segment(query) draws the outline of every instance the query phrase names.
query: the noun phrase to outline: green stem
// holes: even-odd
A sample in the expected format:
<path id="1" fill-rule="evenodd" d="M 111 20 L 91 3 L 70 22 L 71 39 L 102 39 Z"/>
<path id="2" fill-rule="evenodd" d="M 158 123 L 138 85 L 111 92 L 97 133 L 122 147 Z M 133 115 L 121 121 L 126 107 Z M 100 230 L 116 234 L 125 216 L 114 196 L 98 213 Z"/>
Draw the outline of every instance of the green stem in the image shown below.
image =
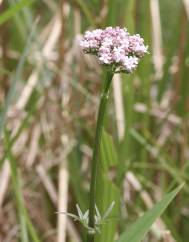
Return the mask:
<path id="1" fill-rule="evenodd" d="M 97 172 L 99 160 L 100 144 L 101 143 L 102 131 L 103 123 L 106 110 L 107 103 L 109 98 L 109 94 L 110 86 L 114 73 L 112 72 L 107 72 L 107 74 L 102 92 L 101 97 L 101 99 L 98 113 L 96 129 L 94 146 L 92 160 L 91 180 L 90 185 L 90 196 L 89 215 L 89 227 L 94 228 L 95 226 L 95 222 L 94 218 L 95 212 L 95 202 L 96 188 Z M 88 234 L 87 241 L 88 242 L 94 242 L 94 234 Z"/>

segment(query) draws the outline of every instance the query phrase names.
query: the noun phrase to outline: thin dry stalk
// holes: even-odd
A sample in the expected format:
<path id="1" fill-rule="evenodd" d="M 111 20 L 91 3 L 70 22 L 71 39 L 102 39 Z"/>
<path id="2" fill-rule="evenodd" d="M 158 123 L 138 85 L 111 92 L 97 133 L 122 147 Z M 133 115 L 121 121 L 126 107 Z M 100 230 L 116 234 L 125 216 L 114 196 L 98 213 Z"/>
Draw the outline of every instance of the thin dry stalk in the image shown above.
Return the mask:
<path id="1" fill-rule="evenodd" d="M 27 83 L 24 88 L 16 104 L 16 108 L 19 110 L 23 110 L 27 103 L 27 102 L 29 99 L 31 95 L 33 90 L 37 83 L 39 75 L 39 70 L 35 70 L 30 76 Z"/>
<path id="2" fill-rule="evenodd" d="M 134 106 L 134 110 L 137 112 L 142 113 L 146 113 L 147 111 L 151 115 L 160 120 L 165 120 L 173 125 L 180 125 L 182 122 L 181 118 L 172 113 L 168 113 L 166 109 L 166 111 L 162 111 L 160 106 L 151 106 L 153 107 L 149 110 L 147 106 L 145 104 L 141 103 L 136 103 Z"/>
<path id="3" fill-rule="evenodd" d="M 116 121 L 117 127 L 118 137 L 120 141 L 124 138 L 125 130 L 125 122 L 124 115 L 123 100 L 121 88 L 121 79 L 119 74 L 118 74 L 114 76 L 113 81 L 113 91 L 115 106 Z"/>
<path id="4" fill-rule="evenodd" d="M 183 3 L 185 7 L 187 15 L 188 20 L 189 18 L 189 0 L 183 0 Z"/>
<path id="5" fill-rule="evenodd" d="M 49 35 L 44 45 L 42 52 L 42 58 L 44 58 L 48 59 L 53 53 L 52 53 L 57 43 L 58 39 L 60 35 L 61 29 L 61 20 L 59 15 L 57 15 L 53 23 L 49 29 Z M 24 108 L 28 101 L 32 93 L 35 86 L 36 86 L 39 79 L 39 74 L 41 70 L 43 61 L 39 61 L 37 66 L 36 68 L 31 74 L 26 85 L 25 86 L 17 102 L 16 107 L 18 109 L 24 109 Z"/>
<path id="6" fill-rule="evenodd" d="M 38 153 L 39 145 L 39 140 L 41 132 L 40 127 L 38 125 L 33 128 L 32 136 L 31 141 L 31 142 L 30 146 L 27 160 L 26 164 L 27 168 L 31 168 L 33 164 L 35 161 L 36 157 Z"/>
<path id="7" fill-rule="evenodd" d="M 68 196 L 68 187 L 69 175 L 67 169 L 66 160 L 60 164 L 59 171 L 59 185 L 58 204 L 58 211 L 60 211 L 67 212 Z M 66 234 L 67 220 L 67 216 L 65 216 L 60 213 L 58 213 L 58 242 L 65 242 L 66 240 Z"/>
<path id="8" fill-rule="evenodd" d="M 177 242 L 175 240 L 171 235 L 170 231 L 165 231 L 163 234 L 163 242 Z"/>
<path id="9" fill-rule="evenodd" d="M 43 166 L 42 165 L 38 165 L 36 168 L 37 174 L 38 172 L 39 177 L 41 180 L 49 195 L 54 204 L 56 204 L 57 200 L 57 195 L 56 190 L 54 186 L 46 172 Z"/>
<path id="10" fill-rule="evenodd" d="M 6 192 L 8 188 L 10 177 L 10 169 L 9 162 L 6 160 L 3 166 L 0 176 L 0 211 L 1 213 L 1 209 L 5 196 Z"/>
<path id="11" fill-rule="evenodd" d="M 153 59 L 155 70 L 155 78 L 160 80 L 163 74 L 163 62 L 162 43 L 162 33 L 161 26 L 160 13 L 159 4 L 159 0 L 151 0 L 150 3 L 151 11 L 152 27 L 152 31 L 153 49 Z"/>

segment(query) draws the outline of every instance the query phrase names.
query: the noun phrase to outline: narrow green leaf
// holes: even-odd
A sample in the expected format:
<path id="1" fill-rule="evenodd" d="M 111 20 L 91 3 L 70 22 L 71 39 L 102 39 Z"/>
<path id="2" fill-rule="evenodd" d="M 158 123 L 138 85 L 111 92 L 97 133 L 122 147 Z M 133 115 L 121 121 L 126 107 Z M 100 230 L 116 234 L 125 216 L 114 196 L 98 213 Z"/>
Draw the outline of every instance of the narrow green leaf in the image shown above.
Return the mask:
<path id="1" fill-rule="evenodd" d="M 7 157 L 10 163 L 11 175 L 13 188 L 15 195 L 16 200 L 16 204 L 20 221 L 21 236 L 22 242 L 29 242 L 29 234 L 33 242 L 40 242 L 40 240 L 34 227 L 29 217 L 24 203 L 24 199 L 21 184 L 21 179 L 17 164 L 17 162 L 10 149 L 9 148 L 10 139 L 9 134 L 7 130 L 5 130 L 5 147 L 7 155 Z"/>
<path id="2" fill-rule="evenodd" d="M 161 201 L 154 205 L 154 207 L 149 210 L 132 225 L 126 230 L 116 242 L 139 242 L 143 239 L 145 235 L 150 229 L 152 225 L 155 221 L 164 211 L 170 203 L 175 197 L 179 191 L 180 191 L 183 186 L 183 184 L 181 185 L 171 192 L 165 195 Z"/>
<path id="3" fill-rule="evenodd" d="M 11 18 L 19 11 L 23 8 L 29 5 L 35 1 L 33 0 L 22 0 L 17 3 L 11 6 L 7 11 L 0 15 L 0 25 L 1 25 L 7 21 Z"/>
<path id="4" fill-rule="evenodd" d="M 11 81 L 11 86 L 6 97 L 4 106 L 1 111 L 0 114 L 0 137 L 1 139 L 2 132 L 5 124 L 7 111 L 8 111 L 9 107 L 12 103 L 13 99 L 15 95 L 15 91 L 17 83 L 20 81 L 24 66 L 25 63 L 28 55 L 29 49 L 30 51 L 32 41 L 36 30 L 36 23 L 37 25 L 36 21 L 32 27 L 30 35 L 29 34 L 28 39 L 26 45 L 18 63 L 15 73 L 10 77 Z"/>
<path id="5" fill-rule="evenodd" d="M 35 106 L 37 102 L 37 101 L 36 99 L 35 104 L 33 101 L 33 106 L 31 110 L 30 109 L 28 113 L 21 123 L 17 131 L 13 137 L 12 137 L 7 145 L 7 149 L 10 150 L 11 150 L 13 146 L 17 140 L 20 136 L 24 129 L 27 127 L 29 120 L 35 112 Z M 8 155 L 9 154 L 5 152 L 1 159 L 0 160 L 0 170 L 4 162 Z"/>
<path id="6" fill-rule="evenodd" d="M 107 25 L 115 26 L 117 21 L 117 16 L 118 10 L 117 12 L 118 3 L 116 1 L 112 0 L 108 0 L 108 12 L 107 21 Z"/>
<path id="7" fill-rule="evenodd" d="M 76 206 L 78 213 L 80 219 L 83 219 L 83 214 L 78 204 L 76 204 Z"/>
<path id="8" fill-rule="evenodd" d="M 9 153 L 9 159 L 10 163 L 11 171 L 12 182 L 15 194 L 17 207 L 18 211 L 18 214 L 20 222 L 20 236 L 22 241 L 25 242 L 29 242 L 28 233 L 27 224 L 24 212 L 23 195 L 21 189 L 20 178 L 19 180 L 18 172 L 16 167 L 16 163 L 13 157 Z"/>
<path id="9" fill-rule="evenodd" d="M 161 164 L 165 171 L 166 170 L 172 176 L 177 183 L 181 185 L 185 181 L 182 176 L 180 172 L 178 172 L 178 169 L 174 166 L 176 165 L 171 164 L 159 153 L 157 157 L 157 159 Z M 144 147 L 146 151 L 153 155 L 153 151 L 155 147 L 150 144 L 142 135 L 135 130 L 134 129 L 130 129 L 129 133 Z M 185 188 L 189 189 L 188 188 L 188 185 L 186 183 Z"/>
<path id="10" fill-rule="evenodd" d="M 93 26 L 95 26 L 95 23 L 94 18 L 89 8 L 88 9 L 88 5 L 82 0 L 75 0 L 75 1 L 79 6 L 82 12 L 83 12 L 87 19 L 89 23 Z"/>
<path id="11" fill-rule="evenodd" d="M 112 207 L 112 202 L 115 201 L 115 205 L 112 209 L 111 213 L 108 217 L 104 216 L 109 221 L 100 227 L 101 233 L 95 236 L 95 242 L 105 242 L 103 241 L 113 242 L 116 231 L 118 221 L 114 218 L 119 218 L 119 203 L 120 193 L 119 189 L 114 182 L 114 180 L 110 173 L 116 171 L 117 163 L 118 165 L 118 160 L 116 150 L 112 139 L 110 135 L 103 130 L 102 138 L 101 149 L 101 161 L 99 165 L 99 171 L 97 179 L 97 192 L 96 196 L 97 200 L 97 206 L 99 209 L 101 215 L 106 214 L 110 212 L 106 209 Z"/>

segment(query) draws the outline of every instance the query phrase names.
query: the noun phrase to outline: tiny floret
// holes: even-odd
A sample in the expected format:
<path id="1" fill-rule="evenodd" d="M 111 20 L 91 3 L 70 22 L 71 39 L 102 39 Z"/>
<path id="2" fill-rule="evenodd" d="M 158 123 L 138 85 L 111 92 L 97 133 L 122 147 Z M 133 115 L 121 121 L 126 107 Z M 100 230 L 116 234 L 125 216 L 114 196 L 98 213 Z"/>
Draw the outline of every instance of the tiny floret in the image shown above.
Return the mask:
<path id="1" fill-rule="evenodd" d="M 126 28 L 114 27 L 108 27 L 104 29 L 98 29 L 91 31 L 86 31 L 81 40 L 80 41 L 80 46 L 84 53 L 92 54 L 97 56 L 100 64 L 107 66 L 112 66 L 116 72 L 121 72 L 132 73 L 137 67 L 141 58 L 143 57 L 145 53 L 148 53 L 148 46 L 145 46 L 143 38 L 139 34 L 133 35 L 129 34 Z"/>

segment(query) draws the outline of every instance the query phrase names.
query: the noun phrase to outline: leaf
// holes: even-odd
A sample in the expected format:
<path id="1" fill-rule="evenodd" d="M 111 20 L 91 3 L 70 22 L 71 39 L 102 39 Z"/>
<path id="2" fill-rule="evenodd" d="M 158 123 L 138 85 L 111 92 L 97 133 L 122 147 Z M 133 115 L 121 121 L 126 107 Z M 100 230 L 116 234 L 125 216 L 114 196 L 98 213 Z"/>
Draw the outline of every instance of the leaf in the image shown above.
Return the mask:
<path id="1" fill-rule="evenodd" d="M 118 164 L 118 159 L 115 147 L 113 141 L 111 137 L 107 132 L 103 131 L 101 147 L 101 157 L 102 161 L 100 165 L 102 170 L 106 172 L 112 167 L 116 167 Z"/>
<path id="2" fill-rule="evenodd" d="M 88 5 L 84 2 L 86 1 L 80 0 L 75 0 L 76 4 L 77 3 L 81 10 L 84 14 L 86 17 L 86 18 L 91 25 L 95 26 L 94 18 L 92 14 L 92 13 L 88 7 Z"/>
<path id="3" fill-rule="evenodd" d="M 89 216 L 89 210 L 88 210 L 84 213 L 83 218 L 83 220 L 87 220 Z"/>
<path id="4" fill-rule="evenodd" d="M 124 232 L 116 242 L 139 242 L 143 239 L 145 235 L 150 229 L 152 225 L 155 221 L 164 211 L 170 203 L 175 197 L 179 191 L 180 191 L 183 186 L 183 184 L 181 185 L 171 192 L 165 195 L 161 201 L 154 205 L 154 207 L 149 210 L 132 225 L 130 226 L 126 232 Z"/>
<path id="5" fill-rule="evenodd" d="M 33 242 L 40 242 L 40 240 L 37 233 L 35 228 L 31 221 L 25 206 L 23 193 L 21 183 L 21 178 L 18 166 L 17 165 L 18 163 L 11 151 L 9 145 L 10 139 L 9 134 L 7 130 L 5 130 L 5 136 L 4 143 L 7 155 L 10 165 L 11 176 L 12 180 L 12 184 L 15 196 L 16 206 L 17 206 L 20 223 L 20 227 L 21 241 L 28 242 L 29 240 L 29 234 Z"/>
<path id="6" fill-rule="evenodd" d="M 80 219 L 83 220 L 83 214 L 78 204 L 76 204 L 76 206 L 78 213 Z"/>
<path id="7" fill-rule="evenodd" d="M 17 3 L 11 6 L 7 11 L 0 15 L 0 25 L 1 25 L 7 21 L 11 18 L 19 11 L 23 8 L 33 3 L 35 1 L 31 0 L 22 0 Z"/>
<path id="8" fill-rule="evenodd" d="M 115 201 L 113 201 L 110 205 L 106 211 L 103 216 L 103 219 L 106 219 L 108 217 L 112 210 L 115 204 Z"/>
<path id="9" fill-rule="evenodd" d="M 15 91 L 17 83 L 20 81 L 24 67 L 24 65 L 27 59 L 29 51 L 30 50 L 34 35 L 35 35 L 36 28 L 37 26 L 37 22 L 34 22 L 33 27 L 32 25 L 31 31 L 28 37 L 26 45 L 22 54 L 19 60 L 15 73 L 10 77 L 11 81 L 11 86 L 6 97 L 4 106 L 3 106 L 1 111 L 0 114 L 0 137 L 1 139 L 2 132 L 5 125 L 6 117 L 8 110 L 14 99 L 15 95 Z M 0 18 L 1 20 L 1 16 Z"/>
<path id="10" fill-rule="evenodd" d="M 116 172 L 116 169 L 118 164 L 118 160 L 116 150 L 114 144 L 114 143 L 111 137 L 107 132 L 103 131 L 102 137 L 101 150 L 101 161 L 99 165 L 99 171 L 97 179 L 97 192 L 96 196 L 97 200 L 96 199 L 97 206 L 100 212 L 100 214 L 104 214 L 107 210 L 107 209 L 113 201 L 115 201 L 115 205 L 112 210 L 111 212 L 111 216 L 115 217 L 119 217 L 119 205 L 120 193 L 119 189 L 116 185 L 113 178 L 111 180 L 110 173 L 112 170 Z M 113 242 L 118 222 L 117 220 L 112 220 L 102 224 L 100 228 L 101 232 L 100 234 L 96 234 L 95 238 L 95 242 L 105 242 L 103 241 Z"/>
<path id="11" fill-rule="evenodd" d="M 95 204 L 95 207 L 97 218 L 101 219 L 101 216 L 97 206 Z"/>

